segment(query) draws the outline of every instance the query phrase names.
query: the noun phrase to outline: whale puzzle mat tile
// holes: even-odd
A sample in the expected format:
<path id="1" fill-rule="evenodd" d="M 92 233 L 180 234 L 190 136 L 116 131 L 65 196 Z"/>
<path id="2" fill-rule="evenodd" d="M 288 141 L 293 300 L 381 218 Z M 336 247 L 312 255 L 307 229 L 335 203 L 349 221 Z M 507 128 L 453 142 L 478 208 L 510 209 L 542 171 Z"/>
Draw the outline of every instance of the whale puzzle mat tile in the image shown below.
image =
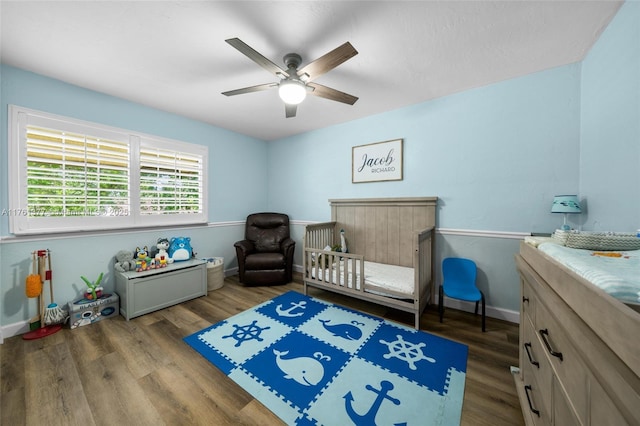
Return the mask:
<path id="1" fill-rule="evenodd" d="M 287 423 L 291 425 L 459 425 L 464 392 L 468 347 L 459 343 L 291 291 L 184 338 L 188 344 Z"/>

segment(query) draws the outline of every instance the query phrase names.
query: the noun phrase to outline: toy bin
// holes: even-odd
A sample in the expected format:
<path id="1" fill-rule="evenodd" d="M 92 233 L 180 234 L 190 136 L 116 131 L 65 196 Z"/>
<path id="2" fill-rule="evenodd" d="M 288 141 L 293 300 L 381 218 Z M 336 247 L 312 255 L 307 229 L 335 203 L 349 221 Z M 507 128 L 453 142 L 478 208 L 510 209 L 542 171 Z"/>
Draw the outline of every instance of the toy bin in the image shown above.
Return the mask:
<path id="1" fill-rule="evenodd" d="M 68 310 L 70 318 L 70 328 L 72 329 L 94 323 L 103 319 L 114 317 L 119 315 L 119 296 L 115 293 L 106 293 L 97 300 L 92 300 L 84 298 L 68 303 Z"/>
<path id="2" fill-rule="evenodd" d="M 222 287 L 224 283 L 224 258 L 220 257 L 207 258 L 207 291 L 211 291 L 216 290 Z"/>

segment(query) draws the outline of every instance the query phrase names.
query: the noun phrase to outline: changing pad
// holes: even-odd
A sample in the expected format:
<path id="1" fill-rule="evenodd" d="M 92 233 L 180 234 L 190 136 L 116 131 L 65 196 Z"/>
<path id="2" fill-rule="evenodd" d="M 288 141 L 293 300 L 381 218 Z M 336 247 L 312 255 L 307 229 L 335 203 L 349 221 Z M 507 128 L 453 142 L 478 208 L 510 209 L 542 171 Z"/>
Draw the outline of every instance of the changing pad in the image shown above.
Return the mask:
<path id="1" fill-rule="evenodd" d="M 564 265 L 582 277 L 586 279 L 610 295 L 624 302 L 636 304 L 640 303 L 640 250 L 613 252 L 608 251 L 602 252 L 591 250 L 569 248 L 556 243 L 544 243 L 539 245 L 538 249 Z"/>

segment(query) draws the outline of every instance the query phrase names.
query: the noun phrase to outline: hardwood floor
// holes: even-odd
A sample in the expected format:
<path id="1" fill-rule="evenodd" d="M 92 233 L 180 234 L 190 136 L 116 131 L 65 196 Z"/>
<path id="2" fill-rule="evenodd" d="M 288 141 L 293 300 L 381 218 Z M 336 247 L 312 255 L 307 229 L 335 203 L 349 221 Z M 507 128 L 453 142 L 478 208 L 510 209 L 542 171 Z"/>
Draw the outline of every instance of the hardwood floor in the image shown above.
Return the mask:
<path id="1" fill-rule="evenodd" d="M 238 284 L 236 276 L 226 278 L 224 287 L 198 299 L 127 321 L 121 316 L 72 330 L 66 329 L 44 339 L 25 341 L 19 335 L 8 339 L 0 346 L 1 366 L 1 425 L 227 425 L 279 425 L 283 423 L 267 409 L 182 341 L 184 337 L 289 290 L 304 291 L 298 282 L 276 287 L 244 287 Z M 461 425 L 524 425 L 510 367 L 518 364 L 518 325 L 488 318 L 486 334 L 480 331 L 480 317 L 450 309 L 446 310 L 444 323 L 440 325 L 436 308 L 431 305 L 421 317 L 421 329 L 469 345 L 469 354 Z M 412 315 L 312 288 L 310 295 L 412 326 Z"/>

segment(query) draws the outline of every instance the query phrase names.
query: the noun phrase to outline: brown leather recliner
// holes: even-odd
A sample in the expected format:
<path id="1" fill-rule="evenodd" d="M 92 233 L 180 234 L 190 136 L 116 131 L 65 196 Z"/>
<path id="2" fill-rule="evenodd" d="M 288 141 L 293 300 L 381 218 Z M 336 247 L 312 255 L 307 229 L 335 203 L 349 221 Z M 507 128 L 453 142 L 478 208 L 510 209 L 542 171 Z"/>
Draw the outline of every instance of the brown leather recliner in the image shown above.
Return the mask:
<path id="1" fill-rule="evenodd" d="M 248 285 L 268 285 L 285 284 L 292 281 L 293 263 L 293 258 L 295 246 L 295 241 L 290 238 L 289 219 L 287 214 L 265 212 L 252 214 L 247 217 L 245 231 L 245 239 L 234 244 L 237 256 L 239 271 L 239 282 Z"/>

